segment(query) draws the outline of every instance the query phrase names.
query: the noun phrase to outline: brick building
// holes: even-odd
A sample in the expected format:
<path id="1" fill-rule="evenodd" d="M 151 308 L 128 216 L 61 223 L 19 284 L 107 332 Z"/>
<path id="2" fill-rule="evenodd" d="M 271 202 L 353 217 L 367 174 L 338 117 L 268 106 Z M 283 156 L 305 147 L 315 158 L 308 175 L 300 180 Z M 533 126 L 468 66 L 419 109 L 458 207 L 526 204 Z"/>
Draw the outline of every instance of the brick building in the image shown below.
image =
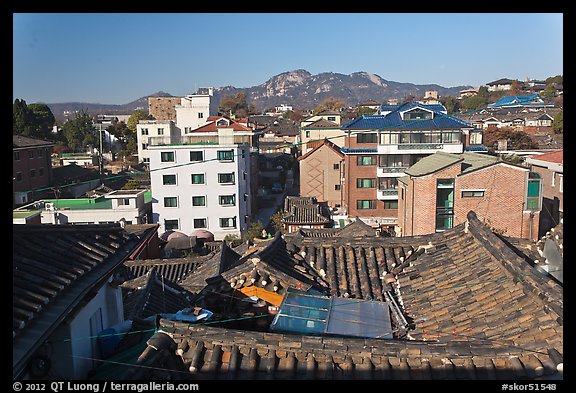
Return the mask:
<path id="1" fill-rule="evenodd" d="M 337 207 L 341 207 L 343 203 L 342 184 L 342 179 L 344 167 L 344 156 L 339 147 L 325 138 L 322 143 L 315 148 L 304 155 L 298 158 L 300 169 L 300 195 L 305 196 L 315 197 L 318 201 L 327 202 L 331 208 Z"/>
<path id="2" fill-rule="evenodd" d="M 495 231 L 511 237 L 526 238 L 532 240 L 538 240 L 538 226 L 541 207 L 541 177 L 526 167 L 509 164 L 496 157 L 477 153 L 453 154 L 438 152 L 428 157 L 424 158 L 406 170 L 406 176 L 399 180 L 399 203 L 398 210 L 399 224 L 402 236 L 412 236 L 444 231 L 464 222 L 469 211 L 474 211 L 480 220 L 484 222 Z"/>
<path id="3" fill-rule="evenodd" d="M 148 110 L 149 114 L 153 116 L 157 120 L 176 121 L 176 106 L 181 104 L 181 97 L 148 97 Z"/>
<path id="4" fill-rule="evenodd" d="M 54 144 L 53 142 L 17 135 L 13 135 L 13 207 L 19 206 L 28 202 L 35 197 L 31 190 L 44 188 L 52 185 L 52 174 L 51 155 Z"/>
<path id="5" fill-rule="evenodd" d="M 441 105 L 427 105 L 419 103 L 408 102 L 400 105 L 383 105 L 379 111 L 380 115 L 361 116 L 345 124 L 341 127 L 346 136 L 345 145 L 342 149 L 345 156 L 344 206 L 349 217 L 361 217 L 368 225 L 392 232 L 398 231 L 398 179 L 404 175 L 404 170 L 425 157 L 438 151 L 449 153 L 461 153 L 467 150 L 488 151 L 482 144 L 482 131 L 474 128 L 470 124 L 447 114 L 446 109 Z"/>
<path id="6" fill-rule="evenodd" d="M 540 238 L 549 230 L 559 224 L 563 216 L 563 149 L 551 152 L 532 156 L 526 158 L 526 163 L 530 165 L 531 170 L 539 174 L 542 180 L 543 191 L 542 210 L 540 217 L 540 225 L 539 232 Z"/>

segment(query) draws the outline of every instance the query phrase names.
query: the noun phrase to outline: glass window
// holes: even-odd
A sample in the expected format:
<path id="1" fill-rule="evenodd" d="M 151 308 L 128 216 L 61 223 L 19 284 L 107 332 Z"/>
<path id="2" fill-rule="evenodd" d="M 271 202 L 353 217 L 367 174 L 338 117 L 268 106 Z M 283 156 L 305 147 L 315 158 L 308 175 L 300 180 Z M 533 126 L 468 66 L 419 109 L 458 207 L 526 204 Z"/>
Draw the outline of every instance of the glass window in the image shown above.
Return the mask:
<path id="1" fill-rule="evenodd" d="M 342 185 L 338 184 L 334 186 L 334 189 L 337 190 L 341 190 L 341 186 Z"/>
<path id="2" fill-rule="evenodd" d="M 142 150 L 147 150 L 149 145 L 148 143 L 142 143 Z"/>
<path id="3" fill-rule="evenodd" d="M 482 144 L 483 142 L 483 135 L 482 131 L 471 131 L 470 134 L 470 143 L 471 145 L 475 145 Z"/>
<path id="4" fill-rule="evenodd" d="M 14 159 L 15 161 L 19 161 L 20 159 L 20 153 L 18 152 L 14 152 Z"/>
<path id="5" fill-rule="evenodd" d="M 30 171 L 30 175 L 31 179 L 33 177 L 35 177 L 35 169 L 31 169 Z"/>
<path id="6" fill-rule="evenodd" d="M 217 156 L 218 160 L 223 161 L 234 161 L 234 151 L 232 150 L 221 150 L 217 151 Z"/>
<path id="7" fill-rule="evenodd" d="M 485 190 L 468 190 L 464 191 L 463 189 L 462 194 L 462 198 L 477 197 L 484 197 Z"/>
<path id="8" fill-rule="evenodd" d="M 230 173 L 219 173 L 218 176 L 218 182 L 221 184 L 233 184 L 235 183 L 235 179 L 234 172 Z"/>
<path id="9" fill-rule="evenodd" d="M 228 218 L 220 218 L 220 227 L 223 228 L 236 228 L 236 217 L 232 217 Z"/>
<path id="10" fill-rule="evenodd" d="M 381 190 L 393 190 L 398 188 L 398 182 L 397 178 L 378 178 L 378 189 Z"/>
<path id="11" fill-rule="evenodd" d="M 460 132 L 443 132 L 442 135 L 442 143 L 460 143 L 461 141 L 461 136 Z"/>
<path id="12" fill-rule="evenodd" d="M 357 181 L 357 188 L 375 188 L 376 184 L 376 179 L 372 178 L 358 178 Z"/>
<path id="13" fill-rule="evenodd" d="M 432 113 L 428 111 L 420 109 L 415 109 L 404 113 L 403 119 L 406 120 L 419 120 L 432 119 Z"/>
<path id="14" fill-rule="evenodd" d="M 527 210 L 540 210 L 540 179 L 531 179 L 528 181 L 527 198 L 527 202 L 526 204 Z"/>
<path id="15" fill-rule="evenodd" d="M 203 113 L 201 112 L 198 113 L 198 118 L 201 119 L 203 118 Z"/>
<path id="16" fill-rule="evenodd" d="M 163 185 L 176 185 L 176 175 L 174 174 L 171 174 L 167 175 L 163 175 Z"/>
<path id="17" fill-rule="evenodd" d="M 178 219 L 165 219 L 164 221 L 164 225 L 165 231 L 174 230 L 180 229 L 179 228 L 179 226 Z"/>
<path id="18" fill-rule="evenodd" d="M 398 144 L 400 139 L 400 135 L 399 133 L 389 132 L 385 132 L 381 134 L 380 141 L 381 144 Z"/>
<path id="19" fill-rule="evenodd" d="M 21 172 L 17 172 L 16 175 L 16 181 L 22 181 L 22 174 Z"/>
<path id="20" fill-rule="evenodd" d="M 193 220 L 193 227 L 196 228 L 207 228 L 207 219 L 205 218 L 197 218 Z"/>
<path id="21" fill-rule="evenodd" d="M 174 162 L 174 152 L 161 152 L 161 162 Z"/>
<path id="22" fill-rule="evenodd" d="M 375 209 L 376 207 L 376 200 L 357 200 L 357 209 Z"/>
<path id="23" fill-rule="evenodd" d="M 339 170 L 340 166 L 337 162 L 336 164 L 333 164 L 333 169 L 335 170 Z"/>
<path id="24" fill-rule="evenodd" d="M 164 133 L 164 128 L 158 128 L 157 133 L 158 131 L 158 135 L 163 135 Z"/>
<path id="25" fill-rule="evenodd" d="M 191 183 L 194 184 L 205 184 L 205 175 L 203 174 L 192 174 L 191 177 Z"/>
<path id="26" fill-rule="evenodd" d="M 39 168 L 38 170 L 38 174 L 39 176 L 43 176 L 44 174 L 44 170 L 43 168 Z"/>
<path id="27" fill-rule="evenodd" d="M 149 133 L 148 128 L 141 128 L 141 135 L 149 135 Z"/>
<path id="28" fill-rule="evenodd" d="M 436 230 L 440 231 L 452 228 L 453 227 L 454 205 L 454 179 L 437 179 L 436 206 Z"/>
<path id="29" fill-rule="evenodd" d="M 328 116 L 327 119 L 329 121 L 335 122 L 336 121 L 336 117 L 334 116 Z"/>
<path id="30" fill-rule="evenodd" d="M 204 196 L 193 196 L 192 199 L 192 206 L 206 206 L 206 197 Z"/>
<path id="31" fill-rule="evenodd" d="M 235 195 L 222 195 L 220 196 L 219 197 L 219 204 L 223 206 L 234 206 L 235 204 Z"/>
<path id="32" fill-rule="evenodd" d="M 130 199 L 128 198 L 119 198 L 118 201 L 118 205 L 121 206 L 129 206 L 130 204 Z"/>
<path id="33" fill-rule="evenodd" d="M 29 150 L 28 152 L 29 158 L 34 158 L 34 152 L 33 150 Z"/>
<path id="34" fill-rule="evenodd" d="M 357 159 L 357 165 L 360 166 L 369 166 L 376 165 L 377 163 L 377 157 L 374 155 L 359 155 Z"/>
<path id="35" fill-rule="evenodd" d="M 357 143 L 377 143 L 377 133 L 358 133 L 357 136 Z"/>
<path id="36" fill-rule="evenodd" d="M 190 154 L 190 161 L 192 162 L 203 161 L 203 151 L 191 151 Z"/>
<path id="37" fill-rule="evenodd" d="M 38 149 L 37 152 L 37 156 L 39 157 L 43 157 L 43 151 L 42 149 Z"/>
<path id="38" fill-rule="evenodd" d="M 398 207 L 398 201 L 396 200 L 392 200 L 394 201 L 384 201 L 384 208 L 387 209 L 397 209 Z"/>
<path id="39" fill-rule="evenodd" d="M 192 129 L 192 127 L 184 127 L 185 134 L 191 133 Z"/>
<path id="40" fill-rule="evenodd" d="M 177 197 L 164 197 L 164 207 L 177 207 Z"/>

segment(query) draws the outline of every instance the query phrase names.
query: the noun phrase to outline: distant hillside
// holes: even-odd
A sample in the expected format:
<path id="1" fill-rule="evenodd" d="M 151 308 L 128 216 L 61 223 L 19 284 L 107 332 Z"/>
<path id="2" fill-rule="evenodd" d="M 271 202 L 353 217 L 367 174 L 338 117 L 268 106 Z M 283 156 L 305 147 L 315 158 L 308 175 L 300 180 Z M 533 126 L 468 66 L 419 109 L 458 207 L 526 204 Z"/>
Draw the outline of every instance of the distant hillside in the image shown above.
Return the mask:
<path id="1" fill-rule="evenodd" d="M 284 104 L 291 105 L 295 108 L 304 109 L 312 109 L 326 98 L 333 97 L 341 100 L 348 105 L 354 105 L 372 100 L 383 102 L 391 98 L 403 99 L 408 96 L 422 97 L 427 90 L 437 90 L 440 96 L 457 96 L 460 90 L 473 88 L 469 85 L 450 87 L 445 87 L 435 84 L 418 85 L 411 83 L 404 83 L 385 80 L 378 75 L 365 72 L 356 72 L 349 75 L 330 72 L 313 75 L 307 71 L 301 69 L 282 73 L 271 78 L 261 85 L 244 88 L 239 88 L 232 86 L 227 86 L 214 89 L 214 98 L 218 103 L 222 97 L 240 92 L 245 92 L 248 103 L 255 105 L 258 111 Z M 123 105 L 98 104 L 77 102 L 48 104 L 57 120 L 63 119 L 65 114 L 85 109 L 91 114 L 131 114 L 137 109 L 148 109 L 147 97 L 173 97 L 168 93 L 161 91 Z"/>

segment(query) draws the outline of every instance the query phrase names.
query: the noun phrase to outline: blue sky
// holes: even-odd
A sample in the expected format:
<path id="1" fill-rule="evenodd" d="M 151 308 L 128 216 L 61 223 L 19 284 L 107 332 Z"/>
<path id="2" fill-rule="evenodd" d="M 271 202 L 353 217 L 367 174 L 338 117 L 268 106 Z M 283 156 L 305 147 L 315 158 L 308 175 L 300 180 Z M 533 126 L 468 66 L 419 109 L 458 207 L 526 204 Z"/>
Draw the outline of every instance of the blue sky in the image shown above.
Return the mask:
<path id="1" fill-rule="evenodd" d="M 303 68 L 311 73 L 334 72 L 346 74 L 361 71 L 377 74 L 386 80 L 419 84 L 435 83 L 445 87 L 465 85 L 478 86 L 501 78 L 542 79 L 563 73 L 563 13 L 423 13 L 370 13 L 275 13 L 185 14 L 151 13 L 123 14 L 76 13 L 50 14 L 17 13 L 13 15 L 13 99 L 19 98 L 31 103 L 87 102 L 109 104 L 123 104 L 158 91 L 164 91 L 176 96 L 194 93 L 198 87 L 221 86 L 249 87 L 265 83 L 272 75 Z"/>

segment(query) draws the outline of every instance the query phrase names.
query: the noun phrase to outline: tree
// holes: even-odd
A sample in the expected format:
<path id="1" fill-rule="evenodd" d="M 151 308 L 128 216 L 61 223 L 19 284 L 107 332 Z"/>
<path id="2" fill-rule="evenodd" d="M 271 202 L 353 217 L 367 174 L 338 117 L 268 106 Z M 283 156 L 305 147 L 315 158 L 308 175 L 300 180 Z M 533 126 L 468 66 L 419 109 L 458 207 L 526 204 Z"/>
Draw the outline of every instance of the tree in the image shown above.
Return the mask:
<path id="1" fill-rule="evenodd" d="M 555 116 L 552 123 L 552 127 L 555 133 L 558 134 L 563 134 L 563 111 L 559 111 Z"/>
<path id="2" fill-rule="evenodd" d="M 282 210 L 281 209 L 274 213 L 271 217 L 271 222 L 275 231 L 279 231 L 283 234 L 287 232 L 286 231 L 282 222 L 283 214 L 284 214 Z"/>
<path id="3" fill-rule="evenodd" d="M 251 240 L 255 238 L 261 238 L 263 228 L 263 224 L 259 221 L 258 221 L 251 224 L 247 231 L 242 238 L 243 241 Z"/>
<path id="4" fill-rule="evenodd" d="M 458 100 L 452 96 L 445 96 L 443 100 L 443 104 L 446 108 L 447 109 L 447 113 L 451 115 L 452 114 L 456 112 L 460 109 L 460 105 L 459 100 Z"/>
<path id="5" fill-rule="evenodd" d="M 481 97 L 488 98 L 490 94 L 490 93 L 487 86 L 480 86 L 478 90 L 478 94 L 477 95 Z"/>
<path id="6" fill-rule="evenodd" d="M 13 106 L 13 135 L 20 135 L 32 137 L 34 133 L 34 117 L 25 100 L 19 99 L 15 99 Z"/>
<path id="7" fill-rule="evenodd" d="M 50 108 L 45 104 L 37 103 L 29 104 L 28 107 L 32 114 L 35 127 L 35 136 L 39 137 L 43 139 L 49 139 L 51 136 L 53 127 L 56 122 L 55 118 Z"/>
<path id="8" fill-rule="evenodd" d="M 338 111 L 340 111 L 345 105 L 344 101 L 337 99 L 333 97 L 329 97 L 325 99 L 313 110 L 313 114 L 317 114 L 325 110 Z"/>
<path id="9" fill-rule="evenodd" d="M 513 80 L 511 84 L 510 95 L 518 95 L 522 87 L 522 83 L 521 83 L 517 80 Z"/>
<path id="10" fill-rule="evenodd" d="M 137 132 L 137 124 L 138 124 L 140 120 L 154 120 L 153 116 L 146 113 L 145 111 L 141 110 L 137 110 L 133 112 L 133 113 L 129 118 L 127 124 L 128 129 L 135 133 Z"/>
<path id="11" fill-rule="evenodd" d="M 359 107 L 358 108 L 356 114 L 357 117 L 359 117 L 363 115 L 373 115 L 378 111 L 368 106 L 361 106 Z"/>
<path id="12" fill-rule="evenodd" d="M 75 151 L 83 151 L 87 145 L 96 146 L 99 141 L 99 135 L 97 136 L 94 127 L 92 116 L 88 114 L 86 110 L 77 112 L 75 118 L 66 122 L 63 126 L 63 132 L 67 142 L 68 147 Z"/>
<path id="13" fill-rule="evenodd" d="M 247 117 L 249 113 L 254 113 L 256 108 L 252 105 L 248 106 L 246 99 L 246 94 L 243 92 L 239 92 L 233 95 L 228 95 L 221 98 L 219 105 L 219 112 L 226 116 L 232 115 L 238 117 Z"/>
<path id="14" fill-rule="evenodd" d="M 475 96 L 464 97 L 466 98 L 462 99 L 460 105 L 462 110 L 466 112 L 471 111 L 485 107 L 487 103 L 487 98 L 482 96 L 479 94 Z"/>
<path id="15" fill-rule="evenodd" d="M 538 148 L 538 144 L 526 133 L 522 131 L 516 131 L 509 127 L 501 127 L 503 128 L 489 129 L 484 132 L 484 144 L 490 148 L 494 148 L 499 140 L 508 140 L 508 149 L 514 150 L 521 149 L 533 149 Z"/>
<path id="16" fill-rule="evenodd" d="M 548 83 L 545 88 L 542 92 L 541 98 L 542 98 L 545 100 L 551 100 L 555 97 L 556 89 L 554 83 Z"/>
<path id="17" fill-rule="evenodd" d="M 111 125 L 106 129 L 110 134 L 115 136 L 122 144 L 123 155 L 133 154 L 137 152 L 137 136 L 136 132 L 131 131 L 125 123 L 122 121 Z"/>

